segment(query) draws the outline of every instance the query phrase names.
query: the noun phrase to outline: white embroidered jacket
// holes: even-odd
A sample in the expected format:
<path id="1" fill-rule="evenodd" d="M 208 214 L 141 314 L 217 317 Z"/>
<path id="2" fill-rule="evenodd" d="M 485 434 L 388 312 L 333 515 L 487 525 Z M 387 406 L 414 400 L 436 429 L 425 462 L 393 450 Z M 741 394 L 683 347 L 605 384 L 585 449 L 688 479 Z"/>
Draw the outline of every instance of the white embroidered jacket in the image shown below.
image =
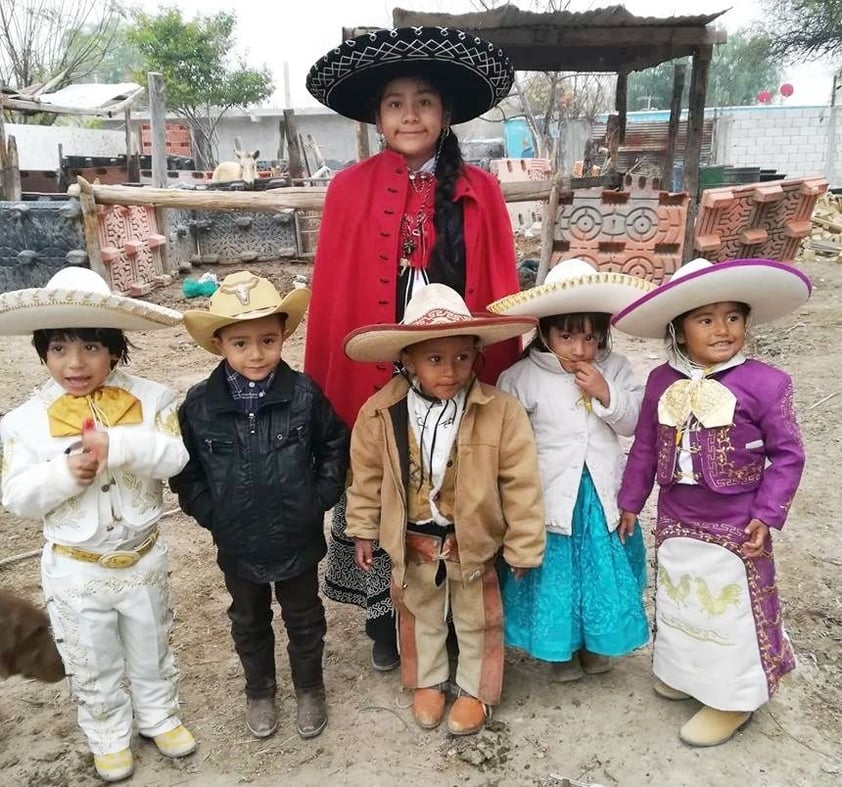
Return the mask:
<path id="1" fill-rule="evenodd" d="M 613 352 L 597 364 L 609 387 L 610 403 L 607 409 L 594 399 L 590 414 L 582 404 L 582 392 L 552 354 L 534 351 L 501 374 L 497 386 L 517 398 L 527 411 L 535 435 L 544 492 L 547 527 L 549 532 L 570 536 L 573 510 L 577 499 L 583 468 L 586 463 L 601 503 L 610 532 L 620 524 L 616 499 L 625 466 L 625 455 L 617 435 L 632 436 L 636 427 L 644 392 L 643 383 L 636 378 L 626 356 Z"/>
<path id="2" fill-rule="evenodd" d="M 48 381 L 25 402 L 4 416 L 0 425 L 3 451 L 2 470 L 2 504 L 9 511 L 24 518 L 43 519 L 45 537 L 48 541 L 68 545 L 91 545 L 103 542 L 107 530 L 118 529 L 130 540 L 150 527 L 162 514 L 163 482 L 180 471 L 188 461 L 189 455 L 182 442 L 177 418 L 175 393 L 163 385 L 115 369 L 103 384 L 125 389 L 141 401 L 143 423 L 119 425 L 107 429 L 109 438 L 107 464 L 89 487 L 78 484 L 70 471 L 65 450 L 80 440 L 79 436 L 51 437 L 47 409 L 65 390 L 53 380 Z"/>

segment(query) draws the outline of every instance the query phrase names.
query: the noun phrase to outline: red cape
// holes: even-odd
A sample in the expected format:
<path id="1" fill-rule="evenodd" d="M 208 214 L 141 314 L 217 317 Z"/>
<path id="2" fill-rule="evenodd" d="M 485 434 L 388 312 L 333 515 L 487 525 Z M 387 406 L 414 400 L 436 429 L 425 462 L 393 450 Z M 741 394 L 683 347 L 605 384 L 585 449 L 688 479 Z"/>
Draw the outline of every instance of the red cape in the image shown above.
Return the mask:
<path id="1" fill-rule="evenodd" d="M 396 322 L 396 284 L 400 220 L 406 200 L 409 182 L 403 157 L 391 151 L 385 151 L 336 174 L 326 195 L 314 267 L 306 337 L 304 370 L 317 381 L 344 422 L 352 426 L 363 403 L 392 377 L 392 364 L 363 364 L 349 360 L 342 349 L 345 336 L 352 330 L 365 325 Z M 490 302 L 519 290 L 512 228 L 499 185 L 493 176 L 473 166 L 467 166 L 456 188 L 455 198 L 463 200 L 466 261 L 466 303 L 472 311 L 484 311 Z M 480 378 L 494 385 L 500 373 L 518 358 L 520 345 L 516 338 L 484 349 L 485 363 Z"/>

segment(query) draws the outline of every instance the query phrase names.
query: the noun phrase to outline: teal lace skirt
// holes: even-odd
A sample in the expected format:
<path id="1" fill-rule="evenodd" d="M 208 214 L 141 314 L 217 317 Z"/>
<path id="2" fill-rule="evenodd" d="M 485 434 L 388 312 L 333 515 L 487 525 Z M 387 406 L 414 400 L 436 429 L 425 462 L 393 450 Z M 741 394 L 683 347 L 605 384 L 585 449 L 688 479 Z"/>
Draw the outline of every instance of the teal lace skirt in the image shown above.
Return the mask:
<path id="1" fill-rule="evenodd" d="M 554 662 L 567 661 L 580 649 L 610 657 L 621 656 L 647 643 L 649 631 L 642 600 L 642 592 L 646 585 L 646 554 L 640 527 L 622 544 L 617 533 L 608 531 L 603 510 L 587 467 L 583 471 L 573 515 L 571 536 L 548 533 L 544 562 L 541 567 L 531 570 L 517 582 L 508 570 L 500 571 L 504 613 L 505 639 L 507 645 L 524 650 L 537 659 Z"/>

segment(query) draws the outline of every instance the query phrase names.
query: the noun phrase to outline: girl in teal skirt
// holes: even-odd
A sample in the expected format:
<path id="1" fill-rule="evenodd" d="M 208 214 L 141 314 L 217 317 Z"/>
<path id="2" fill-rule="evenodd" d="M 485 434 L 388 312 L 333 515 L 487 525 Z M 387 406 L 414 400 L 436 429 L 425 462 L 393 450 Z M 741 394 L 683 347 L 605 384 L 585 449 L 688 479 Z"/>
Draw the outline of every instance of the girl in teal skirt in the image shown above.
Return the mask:
<path id="1" fill-rule="evenodd" d="M 492 303 L 488 309 L 501 314 L 538 316 L 540 328 L 521 360 L 502 374 L 497 386 L 518 398 L 528 413 L 535 434 L 544 491 L 548 537 L 543 566 L 519 581 L 507 573 L 502 579 L 506 643 L 554 665 L 555 678 L 566 681 L 611 670 L 611 658 L 621 656 L 648 643 L 648 626 L 641 596 L 646 583 L 646 554 L 639 526 L 620 527 L 616 499 L 626 458 L 617 436 L 632 436 L 644 393 L 626 358 L 610 349 L 610 316 L 624 308 L 654 286 L 636 277 L 617 273 L 600 273 L 585 260 L 573 259 L 556 264 L 543 284 Z"/>

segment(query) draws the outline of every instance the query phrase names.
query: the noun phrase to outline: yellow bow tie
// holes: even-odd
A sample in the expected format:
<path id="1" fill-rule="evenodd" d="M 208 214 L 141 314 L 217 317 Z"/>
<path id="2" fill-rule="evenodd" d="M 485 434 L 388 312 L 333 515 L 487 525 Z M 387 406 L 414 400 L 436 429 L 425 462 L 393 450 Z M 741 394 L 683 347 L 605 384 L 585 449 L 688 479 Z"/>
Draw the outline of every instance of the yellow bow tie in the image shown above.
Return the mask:
<path id="1" fill-rule="evenodd" d="M 717 381 L 709 378 L 679 380 L 670 385 L 661 396 L 658 403 L 658 419 L 661 424 L 672 427 L 680 428 L 686 425 L 692 415 L 704 428 L 711 428 L 727 426 L 732 424 L 736 403 L 736 397 L 730 390 Z"/>
<path id="2" fill-rule="evenodd" d="M 51 436 L 58 437 L 81 435 L 83 422 L 90 418 L 106 427 L 121 424 L 141 423 L 143 419 L 141 402 L 129 392 L 121 388 L 110 386 L 105 386 L 86 396 L 61 395 L 48 409 L 48 416 Z"/>

